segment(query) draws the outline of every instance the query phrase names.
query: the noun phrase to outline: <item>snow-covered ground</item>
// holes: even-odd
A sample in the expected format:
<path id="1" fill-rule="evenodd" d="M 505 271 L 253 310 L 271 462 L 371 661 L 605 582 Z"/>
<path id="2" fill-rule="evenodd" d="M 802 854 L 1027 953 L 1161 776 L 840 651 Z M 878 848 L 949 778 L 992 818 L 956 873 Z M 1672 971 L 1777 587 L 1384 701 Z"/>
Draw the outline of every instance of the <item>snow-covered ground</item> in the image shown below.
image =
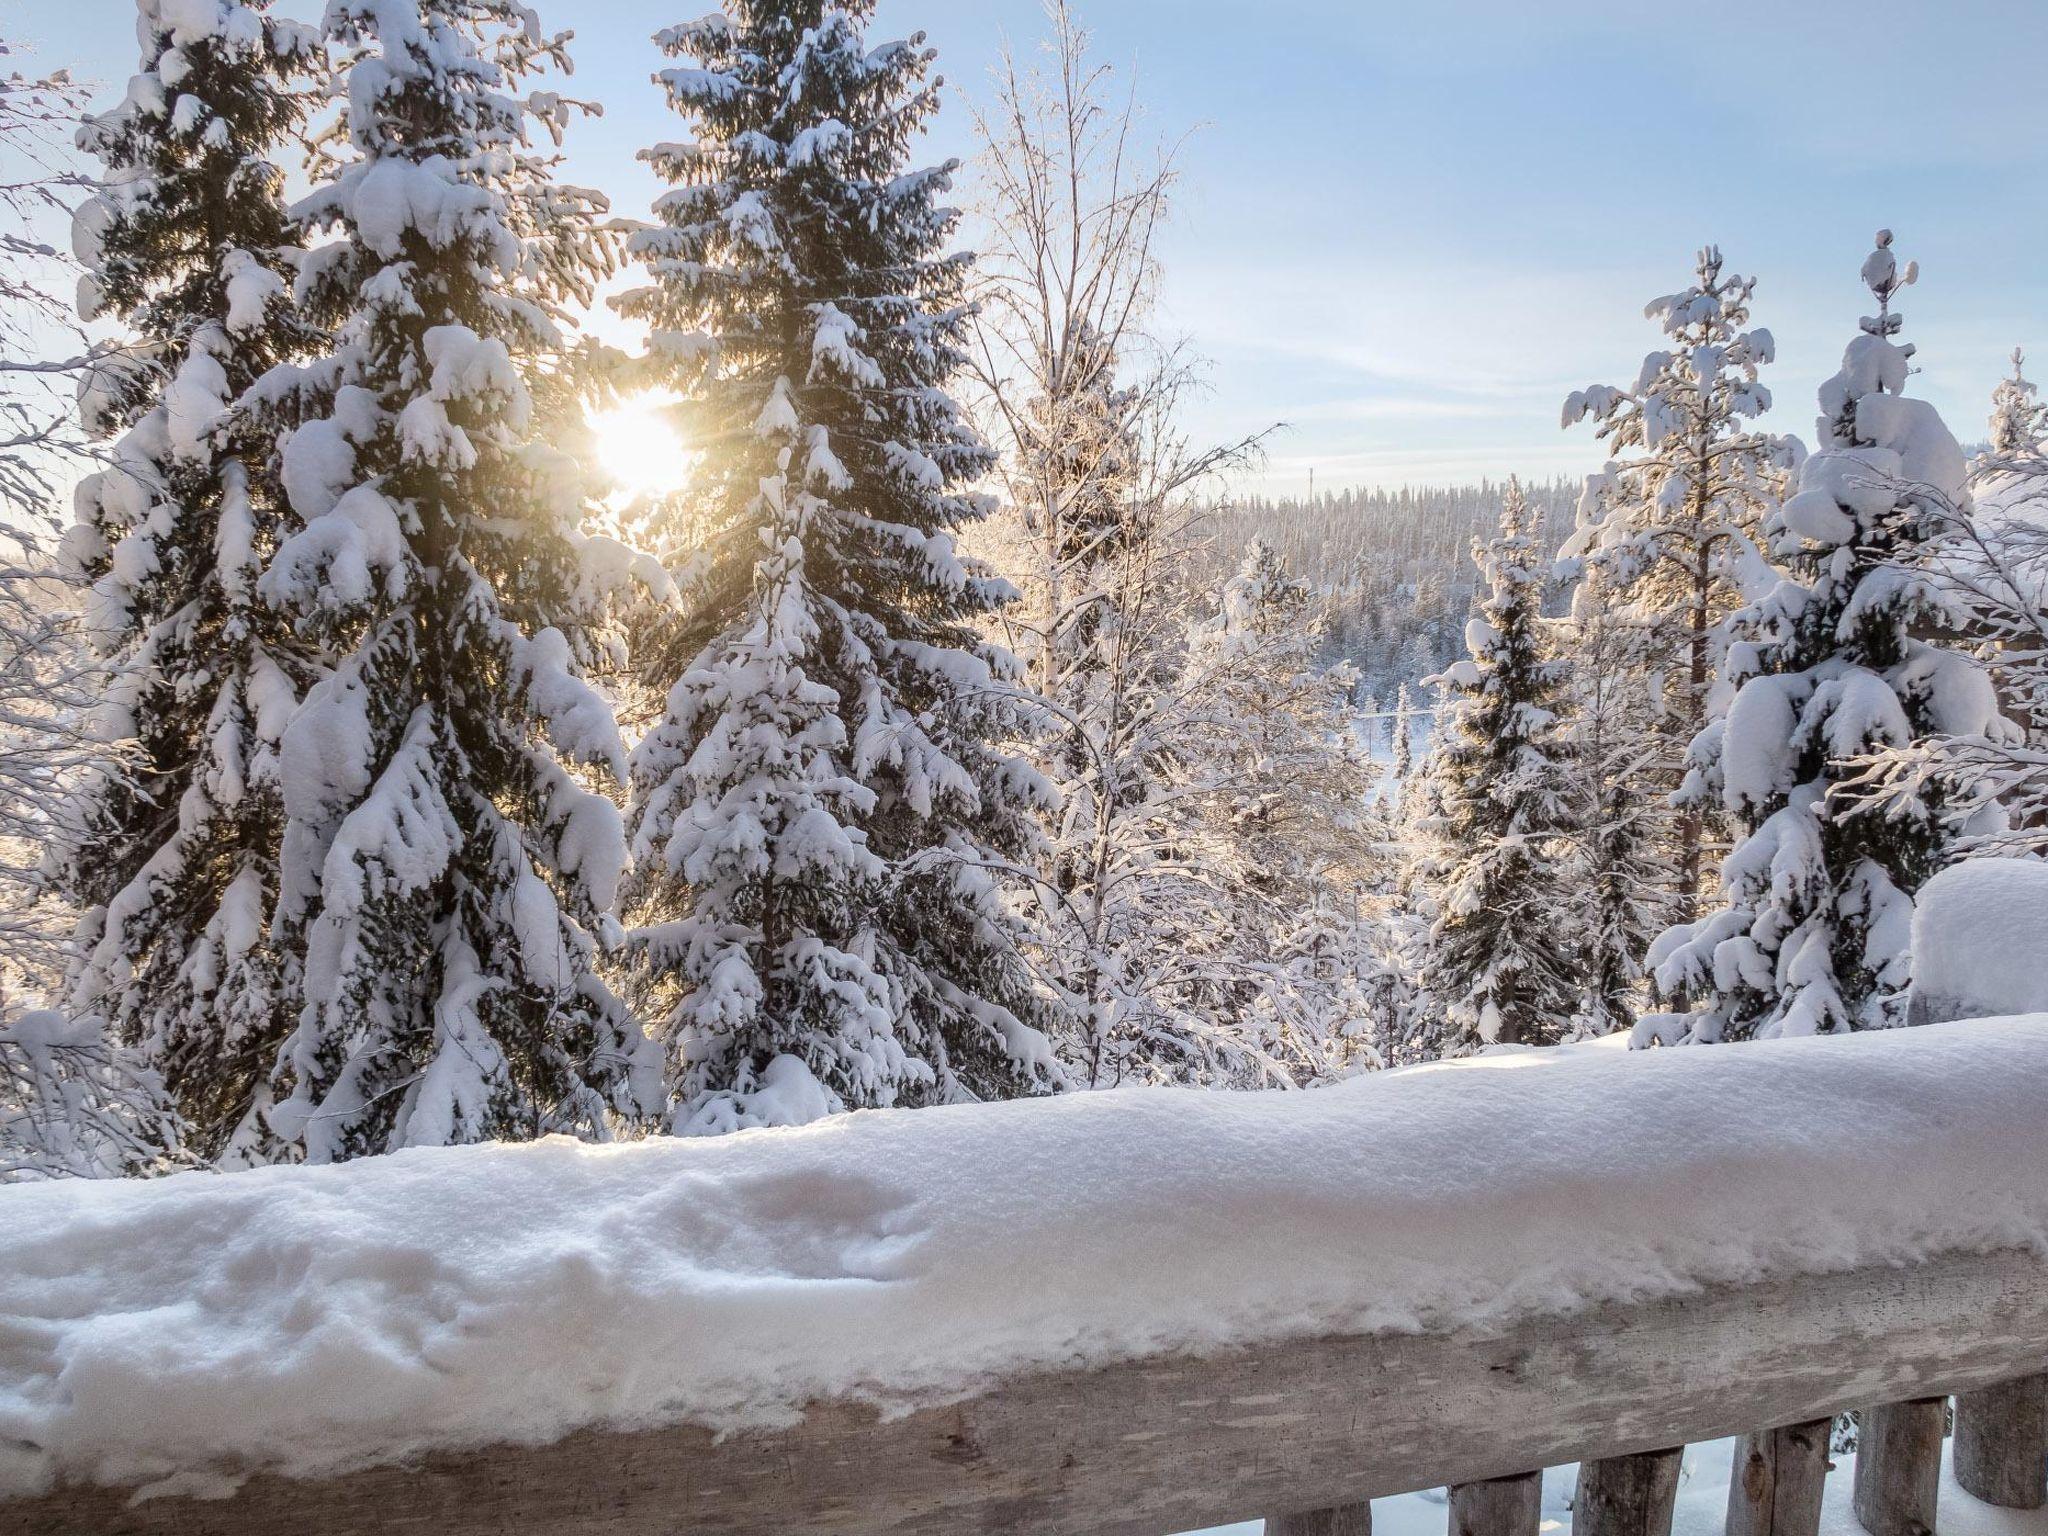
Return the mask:
<path id="1" fill-rule="evenodd" d="M 1673 1536 L 1722 1536 L 1734 1441 L 1727 1439 L 1690 1447 L 1686 1453 L 1673 1522 Z M 2048 1536 L 2048 1510 L 2016 1511 L 1989 1506 L 1965 1492 L 1955 1481 L 1945 1450 L 1938 1522 L 1942 1536 Z M 1443 1489 L 1373 1501 L 1373 1536 L 1444 1536 L 1448 1519 Z M 1855 1457 L 1840 1457 L 1827 1480 L 1820 1536 L 1865 1536 L 1850 1510 Z M 1568 1536 L 1573 1524 L 1569 1504 L 1577 1474 L 1576 1464 L 1545 1471 L 1541 1536 Z M 1204 1531 L 1197 1536 L 1261 1536 L 1262 1522 L 1252 1521 Z"/>
<path id="2" fill-rule="evenodd" d="M 207 1487 L 231 1467 L 317 1474 L 440 1446 L 546 1441 L 588 1424 L 788 1423 L 804 1400 L 852 1395 L 898 1406 L 974 1391 L 1007 1372 L 1331 1332 L 1439 1328 L 1752 1279 L 2048 1241 L 2048 1138 L 2012 1136 L 2048 1096 L 2048 1015 L 1847 1037 L 1628 1054 L 1611 1042 L 1367 1076 L 1309 1093 L 1131 1090 L 981 1106 L 855 1114 L 797 1129 L 597 1147 L 567 1141 L 414 1151 L 331 1167 L 1 1189 L 0 1493 L 38 1487 L 53 1476 Z"/>

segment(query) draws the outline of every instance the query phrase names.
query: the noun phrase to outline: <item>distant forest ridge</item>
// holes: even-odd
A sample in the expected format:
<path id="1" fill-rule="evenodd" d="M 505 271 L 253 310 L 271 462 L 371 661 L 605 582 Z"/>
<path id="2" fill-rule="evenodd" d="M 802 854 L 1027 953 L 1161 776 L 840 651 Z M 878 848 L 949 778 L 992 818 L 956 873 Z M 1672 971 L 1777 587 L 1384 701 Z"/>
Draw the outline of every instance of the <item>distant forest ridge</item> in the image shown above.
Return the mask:
<path id="1" fill-rule="evenodd" d="M 1329 490 L 1310 498 L 1235 496 L 1211 513 L 1196 558 L 1209 566 L 1198 573 L 1219 583 L 1236 570 L 1253 538 L 1263 538 L 1290 570 L 1314 583 L 1325 595 L 1327 623 L 1324 656 L 1327 663 L 1348 661 L 1361 673 L 1356 696 L 1361 707 L 1391 707 L 1401 684 L 1411 685 L 1418 706 L 1427 702 L 1419 683 L 1464 655 L 1464 626 L 1478 576 L 1469 551 L 1472 539 L 1489 535 L 1496 526 L 1504 482 L 1484 481 L 1468 485 Z M 1538 513 L 1545 552 L 1553 555 L 1572 529 L 1583 481 L 1577 477 L 1523 484 L 1529 504 Z"/>

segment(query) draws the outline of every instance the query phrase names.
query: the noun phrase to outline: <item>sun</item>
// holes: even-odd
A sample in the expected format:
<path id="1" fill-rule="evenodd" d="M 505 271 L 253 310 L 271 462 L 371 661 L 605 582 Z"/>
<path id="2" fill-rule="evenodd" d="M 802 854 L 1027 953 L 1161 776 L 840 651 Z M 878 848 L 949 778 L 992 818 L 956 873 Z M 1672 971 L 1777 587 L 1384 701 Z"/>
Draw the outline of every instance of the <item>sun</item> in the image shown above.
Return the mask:
<path id="1" fill-rule="evenodd" d="M 687 481 L 695 457 L 677 431 L 673 419 L 676 396 L 657 392 L 627 397 L 608 409 L 591 412 L 588 418 L 599 463 L 614 483 L 619 500 L 662 495 L 680 489 Z"/>

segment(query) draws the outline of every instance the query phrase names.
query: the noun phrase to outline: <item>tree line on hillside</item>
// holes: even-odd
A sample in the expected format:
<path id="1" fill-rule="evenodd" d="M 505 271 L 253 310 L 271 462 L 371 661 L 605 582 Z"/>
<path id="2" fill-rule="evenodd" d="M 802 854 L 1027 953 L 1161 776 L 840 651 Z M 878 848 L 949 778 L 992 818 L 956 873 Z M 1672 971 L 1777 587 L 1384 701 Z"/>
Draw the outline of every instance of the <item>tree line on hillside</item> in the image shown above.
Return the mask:
<path id="1" fill-rule="evenodd" d="M 556 177 L 558 146 L 583 107 L 546 83 L 567 43 L 508 0 L 331 0 L 314 26 L 249 0 L 138 0 L 143 61 L 121 102 L 79 131 L 98 177 L 57 169 L 7 240 L 10 317 L 62 329 L 37 218 L 71 204 L 79 317 L 113 339 L 0 375 L 19 440 L 0 459 L 20 535 L 0 612 L 6 1015 L 0 1022 L 0 1178 L 328 1160 L 485 1139 L 723 1133 L 869 1107 L 958 1103 L 1125 1084 L 1298 1087 L 1399 1061 L 1632 1028 L 1643 1045 L 1898 1023 L 1912 891 L 1966 848 L 2030 846 L 2039 786 L 2039 547 L 2024 530 L 2044 424 L 2022 376 L 2001 385 L 1991 453 L 1973 466 L 1908 381 L 1888 235 L 1863 269 L 1876 303 L 1824 391 L 1817 448 L 1760 430 L 1771 338 L 1748 321 L 1753 286 L 1704 251 L 1691 286 L 1649 307 L 1666 338 L 1632 384 L 1570 398 L 1613 455 L 1561 530 L 1517 483 L 1501 488 L 1470 577 L 1445 569 L 1473 497 L 1321 499 L 1300 516 L 1218 509 L 1217 487 L 1260 443 L 1190 444 L 1179 425 L 1195 364 L 1149 330 L 1174 161 L 1138 143 L 1132 113 L 1061 3 L 1039 64 L 1004 63 L 976 113 L 981 255 L 954 250 L 953 166 L 914 163 L 939 87 L 923 37 L 875 45 L 866 0 L 748 0 L 662 32 L 660 86 L 687 134 L 644 152 L 671 185 L 642 222 Z M 658 389 L 697 453 L 683 490 L 627 501 L 595 461 L 588 411 Z M 578 319 L 616 270 L 646 346 L 630 356 L 582 337 Z M 47 134 L 76 104 L 56 77 L 0 98 Z M 1387 683 L 1401 727 L 1376 759 L 1356 714 Z M 76 379 L 76 419 L 47 413 L 48 380 Z M 1470 589 L 1457 657 L 1433 629 Z M 83 465 L 68 521 L 52 510 L 67 461 Z M 1327 521 L 1319 569 L 1289 544 Z M 286 157 L 303 147 L 308 190 L 286 196 Z M 1407 723 L 1435 717 L 1421 761 Z"/>
<path id="2" fill-rule="evenodd" d="M 1472 540 L 1490 535 L 1500 516 L 1504 485 L 1486 480 L 1473 485 L 1326 489 L 1307 497 L 1232 495 L 1209 512 L 1200 564 L 1210 579 L 1221 580 L 1254 539 L 1268 544 L 1284 564 L 1316 588 L 1323 629 L 1319 658 L 1326 667 L 1346 663 L 1356 671 L 1356 699 L 1367 713 L 1387 711 L 1404 686 L 1419 699 L 1433 678 L 1464 655 L 1463 621 L 1478 592 L 1478 573 L 1471 555 Z M 1532 519 L 1531 533 L 1546 556 L 1555 555 L 1573 530 L 1581 488 L 1579 481 L 1561 479 L 1520 485 Z M 1551 610 L 1560 610 L 1561 588 L 1551 596 Z"/>

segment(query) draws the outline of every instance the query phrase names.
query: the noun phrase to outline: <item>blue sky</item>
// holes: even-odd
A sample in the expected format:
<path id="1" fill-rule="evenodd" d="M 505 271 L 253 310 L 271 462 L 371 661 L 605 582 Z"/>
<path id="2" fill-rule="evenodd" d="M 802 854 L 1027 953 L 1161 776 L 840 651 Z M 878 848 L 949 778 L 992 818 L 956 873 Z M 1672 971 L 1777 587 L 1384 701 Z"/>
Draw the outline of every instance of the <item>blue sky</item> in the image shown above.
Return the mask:
<path id="1" fill-rule="evenodd" d="M 1810 433 L 1813 395 L 1867 306 L 1855 274 L 1880 223 L 1923 271 L 1901 305 L 1925 370 L 1916 383 L 1967 441 L 1979 435 L 1989 393 L 2013 344 L 2038 346 L 2048 379 L 2048 153 L 2034 105 L 2048 48 L 2048 5 L 2038 0 L 1729 0 L 1713 8 L 1549 5 L 1536 0 L 1288 0 L 1256 7 L 1214 0 L 1077 0 L 1105 58 L 1134 71 L 1152 125 L 1164 136 L 1191 130 L 1176 220 L 1165 246 L 1165 324 L 1208 357 L 1211 388 L 1189 423 L 1198 438 L 1233 436 L 1284 420 L 1259 479 L 1265 489 L 1299 489 L 1313 465 L 1319 487 L 1584 472 L 1600 458 L 1585 429 L 1558 431 L 1561 396 L 1588 381 L 1627 383 L 1657 336 L 1640 314 L 1646 300 L 1686 284 L 1695 247 L 1716 240 L 1734 267 L 1760 277 L 1756 319 L 1777 334 L 1781 361 L 1771 372 L 1778 429 Z M 571 171 L 638 215 L 657 188 L 631 152 L 677 130 L 647 76 L 660 62 L 648 35 L 711 0 L 541 0 L 544 21 L 577 28 L 578 92 L 604 101 L 608 116 L 574 131 Z M 1044 30 L 1037 0 L 883 0 L 876 34 L 927 29 L 953 96 L 932 137 L 934 155 L 969 151 L 960 91 L 981 92 L 1003 39 L 1029 50 Z M 7 31 L 36 40 L 41 57 L 117 86 L 131 67 L 129 6 L 120 0 L 37 0 L 8 7 Z M 280 0 L 287 13 L 309 14 L 317 0 Z"/>

